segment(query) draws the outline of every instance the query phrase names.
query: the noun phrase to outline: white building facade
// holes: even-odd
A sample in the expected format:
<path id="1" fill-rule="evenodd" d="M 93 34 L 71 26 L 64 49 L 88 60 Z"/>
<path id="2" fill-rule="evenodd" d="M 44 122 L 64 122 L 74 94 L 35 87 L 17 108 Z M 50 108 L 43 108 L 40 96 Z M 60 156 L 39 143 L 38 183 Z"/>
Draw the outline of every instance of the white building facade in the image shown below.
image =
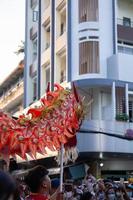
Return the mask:
<path id="1" fill-rule="evenodd" d="M 54 82 L 65 84 L 74 81 L 81 94 L 87 97 L 85 99 L 86 106 L 90 101 L 92 102 L 88 107 L 86 116 L 78 136 L 78 147 L 80 152 L 90 156 L 93 155 L 100 161 L 106 159 L 105 170 L 108 168 L 107 162 L 111 154 L 112 162 L 116 163 L 118 154 L 123 163 L 129 157 L 130 161 L 130 165 L 132 161 L 133 151 L 133 141 L 129 141 L 125 136 L 127 129 L 133 129 L 133 77 L 132 73 L 133 69 L 133 0 L 44 0 L 33 0 L 31 1 L 26 1 L 26 42 L 25 93 L 25 107 L 29 106 L 33 101 L 39 99 L 44 93 L 49 80 L 52 88 Z M 117 167 L 121 166 L 116 164 L 114 171 Z"/>
<path id="2" fill-rule="evenodd" d="M 4 112 L 10 113 L 14 117 L 18 117 L 22 111 L 23 109 L 23 105 L 24 87 L 23 79 L 24 77 L 24 64 L 23 60 L 21 61 L 20 61 L 18 65 L 5 79 L 0 85 L 0 109 L 3 110 L 4 110 Z"/>

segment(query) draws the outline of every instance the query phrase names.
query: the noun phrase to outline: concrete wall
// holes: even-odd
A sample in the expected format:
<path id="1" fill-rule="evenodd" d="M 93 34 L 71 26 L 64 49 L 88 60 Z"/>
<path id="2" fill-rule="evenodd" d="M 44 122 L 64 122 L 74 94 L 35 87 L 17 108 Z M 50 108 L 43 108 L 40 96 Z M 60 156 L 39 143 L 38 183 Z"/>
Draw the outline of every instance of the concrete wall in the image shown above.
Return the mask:
<path id="1" fill-rule="evenodd" d="M 91 131 L 100 131 L 105 133 L 116 134 L 121 136 L 125 136 L 124 135 L 127 129 L 133 129 L 133 123 L 125 122 L 121 122 L 102 120 L 86 120 L 82 122 L 81 132 L 77 134 L 78 142 L 78 148 L 80 152 L 103 152 L 122 153 L 133 153 L 133 148 L 132 141 L 127 141 L 129 140 L 122 139 L 115 137 L 110 136 L 103 134 L 91 133 Z M 82 132 L 82 130 L 86 130 L 86 132 Z"/>
<path id="2" fill-rule="evenodd" d="M 118 59 L 118 61 L 119 65 L 118 63 L 119 70 L 118 68 L 119 72 L 119 80 L 121 80 L 133 82 L 133 77 L 132 73 L 133 67 L 133 55 L 123 54 L 119 54 Z"/>
<path id="3" fill-rule="evenodd" d="M 133 82 L 133 77 L 131 71 L 132 73 L 133 65 L 133 56 L 131 55 L 121 53 L 117 53 L 119 54 L 114 55 L 108 59 L 108 78 L 118 80 Z"/>
<path id="4" fill-rule="evenodd" d="M 103 0 L 101 1 L 99 0 L 99 18 L 100 36 L 100 72 L 106 79 L 107 75 L 107 58 L 111 56 L 113 53 L 113 26 L 112 21 L 113 16 L 112 5 L 112 1 Z"/>
<path id="5" fill-rule="evenodd" d="M 118 78 L 118 66 L 117 68 L 118 64 L 118 60 L 116 55 L 111 56 L 110 59 L 109 57 L 107 61 L 108 63 L 107 72 L 107 76 L 109 79 L 113 79 L 117 80 Z"/>
<path id="6" fill-rule="evenodd" d="M 133 153 L 133 148 L 132 141 L 125 140 L 108 136 L 99 134 L 91 133 L 79 133 L 77 134 L 78 142 L 78 146 L 79 152 L 104 152 L 121 153 Z"/>

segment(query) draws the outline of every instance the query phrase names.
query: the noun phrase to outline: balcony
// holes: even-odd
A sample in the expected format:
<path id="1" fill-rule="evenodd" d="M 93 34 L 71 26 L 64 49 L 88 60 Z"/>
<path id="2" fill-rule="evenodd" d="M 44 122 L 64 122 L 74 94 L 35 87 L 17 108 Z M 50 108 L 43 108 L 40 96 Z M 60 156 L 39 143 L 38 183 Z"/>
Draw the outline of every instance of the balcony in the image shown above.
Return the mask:
<path id="1" fill-rule="evenodd" d="M 50 46 L 50 23 L 48 26 L 43 28 L 43 39 L 44 37 L 42 44 L 42 51 L 43 51 L 47 50 Z"/>
<path id="2" fill-rule="evenodd" d="M 34 40 L 37 36 L 37 34 L 38 28 L 36 24 L 35 26 L 33 26 L 30 30 L 30 40 Z"/>
<path id="3" fill-rule="evenodd" d="M 41 65 L 44 66 L 42 65 L 47 65 L 50 61 L 50 47 L 48 48 L 42 53 L 41 60 Z"/>
<path id="4" fill-rule="evenodd" d="M 15 101 L 17 101 L 18 98 L 22 97 L 22 96 L 24 92 L 24 85 L 22 80 L 21 82 L 14 86 L 9 91 L 4 94 L 4 95 L 0 100 L 0 107 L 1 109 L 5 109 L 7 107 Z"/>
<path id="5" fill-rule="evenodd" d="M 43 13 L 42 18 L 42 24 L 45 26 L 47 26 L 48 22 L 49 24 L 50 18 L 50 7 L 51 9 L 50 4 L 45 10 Z"/>
<path id="6" fill-rule="evenodd" d="M 62 10 L 62 7 L 63 9 L 66 4 L 66 0 L 56 0 L 56 6 L 57 10 Z"/>
<path id="7" fill-rule="evenodd" d="M 29 67 L 29 75 L 32 79 L 33 78 L 37 75 L 37 62 L 38 64 L 37 58 Z"/>
<path id="8" fill-rule="evenodd" d="M 65 31 L 62 36 L 61 34 L 60 38 L 59 36 L 56 42 L 56 53 L 59 54 L 64 48 L 65 50 L 66 44 L 66 40 L 67 36 Z"/>
<path id="9" fill-rule="evenodd" d="M 126 45 L 122 44 L 118 44 L 118 52 L 121 53 L 132 55 L 133 55 L 133 46 Z"/>
<path id="10" fill-rule="evenodd" d="M 123 122 L 110 121 L 106 121 L 102 120 L 103 121 L 95 120 L 92 120 L 88 121 L 84 121 L 81 128 L 81 131 L 78 135 L 77 133 L 78 143 L 78 148 L 80 152 L 102 152 L 129 153 L 133 153 L 133 147 L 132 142 L 129 141 L 124 139 L 121 139 L 117 137 L 113 137 L 106 134 L 107 133 L 111 134 L 115 134 L 119 136 L 124 136 L 127 129 L 133 129 L 133 123 Z M 93 133 L 93 131 L 98 131 L 106 133 L 104 134 L 99 134 Z"/>
<path id="11" fill-rule="evenodd" d="M 133 39 L 133 22 L 129 22 L 128 24 L 124 23 L 124 20 L 122 19 L 118 19 L 117 22 L 118 37 L 119 40 L 129 41 L 127 42 L 131 41 L 132 43 Z"/>
<path id="12" fill-rule="evenodd" d="M 108 59 L 108 65 L 107 72 L 108 78 L 112 79 L 125 81 L 132 82 L 133 82 L 133 77 L 131 72 L 133 69 L 133 56 L 128 54 L 123 53 L 119 53 L 115 55 L 114 55 Z"/>
<path id="13" fill-rule="evenodd" d="M 82 125 L 81 129 L 86 130 L 97 131 L 106 132 L 112 134 L 116 134 L 122 136 L 124 136 L 126 132 L 127 129 L 133 129 L 133 123 L 131 123 L 123 121 L 119 121 L 103 120 L 84 120 Z"/>

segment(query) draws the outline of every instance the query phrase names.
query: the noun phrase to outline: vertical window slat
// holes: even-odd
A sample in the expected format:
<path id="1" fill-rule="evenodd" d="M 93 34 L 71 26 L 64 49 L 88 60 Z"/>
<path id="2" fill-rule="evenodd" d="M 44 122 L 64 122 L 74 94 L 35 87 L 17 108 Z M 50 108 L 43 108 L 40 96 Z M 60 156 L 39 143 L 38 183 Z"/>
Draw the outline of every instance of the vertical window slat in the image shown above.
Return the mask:
<path id="1" fill-rule="evenodd" d="M 94 73 L 99 73 L 100 70 L 98 69 L 100 68 L 99 65 L 99 43 L 96 41 L 89 41 L 81 43 L 79 45 L 79 74 Z"/>
<path id="2" fill-rule="evenodd" d="M 98 0 L 79 0 L 79 5 L 78 3 L 79 7 L 79 23 L 90 21 L 98 21 L 99 16 L 98 11 Z"/>

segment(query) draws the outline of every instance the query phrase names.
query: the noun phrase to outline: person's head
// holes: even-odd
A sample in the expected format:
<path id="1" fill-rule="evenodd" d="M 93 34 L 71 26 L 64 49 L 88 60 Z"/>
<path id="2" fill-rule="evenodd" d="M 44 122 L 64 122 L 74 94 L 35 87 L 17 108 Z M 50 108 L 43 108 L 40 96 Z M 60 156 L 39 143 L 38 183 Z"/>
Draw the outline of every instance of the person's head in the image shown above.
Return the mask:
<path id="1" fill-rule="evenodd" d="M 130 183 L 129 185 L 127 185 L 126 189 L 128 197 L 130 197 L 130 199 L 133 195 L 133 187 Z"/>
<path id="2" fill-rule="evenodd" d="M 121 188 L 117 188 L 115 191 L 116 197 L 117 199 L 121 199 L 123 195 L 122 190 L 121 192 Z"/>
<path id="3" fill-rule="evenodd" d="M 105 186 L 103 180 L 101 179 L 100 178 L 97 182 L 99 190 L 100 191 L 104 191 L 105 190 Z"/>
<path id="4" fill-rule="evenodd" d="M 93 195 L 89 192 L 84 193 L 81 197 L 80 200 L 92 200 L 93 199 Z"/>
<path id="5" fill-rule="evenodd" d="M 88 168 L 87 173 L 87 175 L 90 175 L 91 173 L 90 168 Z"/>
<path id="6" fill-rule="evenodd" d="M 0 200 L 6 200 L 10 199 L 12 200 L 13 198 L 14 193 L 16 188 L 15 182 L 12 177 L 8 174 L 2 171 L 0 171 Z"/>
<path id="7" fill-rule="evenodd" d="M 115 193 L 115 191 L 113 187 L 109 187 L 106 192 L 107 199 L 110 200 L 114 200 L 116 196 Z"/>
<path id="8" fill-rule="evenodd" d="M 48 172 L 46 168 L 42 166 L 38 166 L 29 171 L 28 175 L 26 176 L 25 181 L 27 185 L 32 193 L 47 194 L 49 194 L 51 189 L 51 183 L 50 179 L 48 175 Z"/>

